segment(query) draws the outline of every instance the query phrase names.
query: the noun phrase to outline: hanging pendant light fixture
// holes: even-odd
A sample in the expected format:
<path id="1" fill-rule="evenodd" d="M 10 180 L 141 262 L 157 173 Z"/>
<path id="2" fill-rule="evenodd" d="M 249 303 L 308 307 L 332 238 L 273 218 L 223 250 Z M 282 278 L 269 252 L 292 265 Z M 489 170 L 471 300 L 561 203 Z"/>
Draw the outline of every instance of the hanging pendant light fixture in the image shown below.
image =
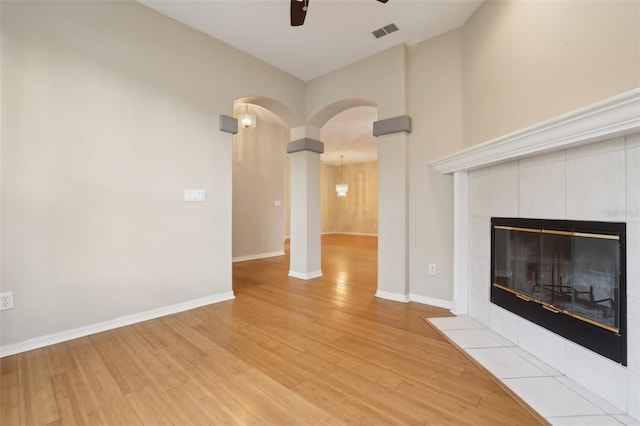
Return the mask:
<path id="1" fill-rule="evenodd" d="M 348 190 L 348 184 L 344 183 L 343 164 L 343 157 L 341 154 L 341 178 L 340 182 L 342 182 L 343 183 L 336 184 L 336 190 L 338 197 L 346 197 Z"/>
<path id="2" fill-rule="evenodd" d="M 239 121 L 241 126 L 245 129 L 256 128 L 256 116 L 255 112 L 251 112 L 248 108 L 248 104 L 245 104 L 244 111 L 240 112 L 238 116 Z"/>

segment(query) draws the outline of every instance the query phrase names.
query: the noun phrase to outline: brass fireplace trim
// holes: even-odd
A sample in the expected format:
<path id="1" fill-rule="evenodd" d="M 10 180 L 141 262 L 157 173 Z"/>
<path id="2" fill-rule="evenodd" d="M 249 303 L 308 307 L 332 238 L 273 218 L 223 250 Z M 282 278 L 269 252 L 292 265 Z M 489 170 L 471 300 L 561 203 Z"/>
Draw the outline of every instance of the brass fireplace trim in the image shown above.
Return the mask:
<path id="1" fill-rule="evenodd" d="M 508 230 L 515 231 L 527 232 L 534 233 L 540 233 L 541 231 L 540 229 L 526 228 L 515 227 L 507 226 L 499 226 L 497 225 L 493 227 L 496 229 Z"/>
<path id="2" fill-rule="evenodd" d="M 621 329 L 608 326 L 569 311 L 557 307 L 553 305 L 525 294 L 509 288 L 497 283 L 493 283 L 493 286 L 513 294 L 520 299 L 530 302 L 534 302 L 540 304 L 545 309 L 555 313 L 561 313 L 591 324 L 615 333 L 619 333 Z"/>
<path id="3" fill-rule="evenodd" d="M 544 234 L 562 235 L 567 236 L 574 236 L 574 233 L 570 231 L 565 231 L 551 230 L 543 229 L 540 231 Z"/>
<path id="4" fill-rule="evenodd" d="M 589 233 L 566 231 L 553 230 L 549 229 L 516 227 L 496 225 L 494 227 L 495 229 L 524 232 L 548 234 L 570 236 L 589 238 L 593 238 L 613 240 L 620 240 L 619 235 Z"/>
<path id="5" fill-rule="evenodd" d="M 573 235 L 579 237 L 591 238 L 595 238 L 613 240 L 620 240 L 620 236 L 616 235 L 598 234 L 574 232 Z"/>

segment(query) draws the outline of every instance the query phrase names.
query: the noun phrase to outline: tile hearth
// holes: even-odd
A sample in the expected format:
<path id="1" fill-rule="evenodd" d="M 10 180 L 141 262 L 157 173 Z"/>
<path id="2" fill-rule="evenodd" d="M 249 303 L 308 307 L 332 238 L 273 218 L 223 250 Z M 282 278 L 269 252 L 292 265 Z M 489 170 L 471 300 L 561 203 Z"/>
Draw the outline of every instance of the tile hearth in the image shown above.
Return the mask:
<path id="1" fill-rule="evenodd" d="M 487 328 L 468 316 L 443 318 L 427 318 L 429 322 L 519 396 L 553 425 L 619 425 L 640 425 L 637 421 L 552 368 L 520 348 L 515 344 Z"/>

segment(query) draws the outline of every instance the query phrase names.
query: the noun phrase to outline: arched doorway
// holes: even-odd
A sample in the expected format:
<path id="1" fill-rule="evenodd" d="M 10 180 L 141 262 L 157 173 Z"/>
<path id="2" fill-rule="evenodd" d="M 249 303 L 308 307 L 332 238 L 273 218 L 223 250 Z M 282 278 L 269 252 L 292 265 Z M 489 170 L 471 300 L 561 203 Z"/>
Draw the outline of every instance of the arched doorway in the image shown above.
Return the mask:
<path id="1" fill-rule="evenodd" d="M 322 229 L 323 234 L 340 233 L 344 234 L 377 236 L 377 140 L 372 134 L 372 125 L 377 119 L 377 108 L 372 106 L 359 106 L 347 109 L 330 118 L 321 129 L 321 136 L 325 149 L 321 157 L 322 186 L 321 191 Z M 346 194 L 338 194 L 335 187 L 339 184 L 346 185 Z"/>
<path id="2" fill-rule="evenodd" d="M 255 116 L 255 127 L 249 126 L 245 127 L 239 121 L 238 132 L 233 136 L 232 161 L 232 258 L 234 262 L 277 256 L 284 254 L 285 221 L 287 204 L 287 195 L 285 190 L 286 160 L 286 146 L 290 138 L 290 126 L 295 125 L 297 118 L 287 107 L 277 101 L 267 98 L 245 97 L 237 99 L 234 103 L 234 118 L 241 118 L 242 114 L 247 112 Z"/>

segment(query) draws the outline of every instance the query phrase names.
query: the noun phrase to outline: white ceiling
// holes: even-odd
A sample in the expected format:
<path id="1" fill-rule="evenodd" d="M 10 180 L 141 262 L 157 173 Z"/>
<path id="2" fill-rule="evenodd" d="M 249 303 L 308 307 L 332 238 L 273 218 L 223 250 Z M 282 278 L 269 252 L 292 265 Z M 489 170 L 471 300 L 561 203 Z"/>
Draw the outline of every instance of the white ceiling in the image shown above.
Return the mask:
<path id="1" fill-rule="evenodd" d="M 304 26 L 290 27 L 290 0 L 137 0 L 142 4 L 237 48 L 303 80 L 308 81 L 401 43 L 411 45 L 462 26 L 484 0 L 390 0 L 385 4 L 372 0 L 309 0 L 309 7 Z M 377 109 L 373 107 L 359 107 L 342 112 L 326 123 L 321 130 L 321 139 L 325 144 L 325 152 L 320 158 L 327 164 L 340 165 L 340 155 L 344 155 L 345 164 L 359 162 L 374 161 L 378 158 L 376 138 L 372 136 L 372 124 L 377 118 Z M 400 30 L 378 39 L 370 32 L 391 23 L 396 24 Z M 258 127 L 261 119 L 273 119 L 264 112 L 258 115 Z"/>
<path id="2" fill-rule="evenodd" d="M 310 80 L 401 43 L 411 45 L 462 26 L 483 0 L 390 0 L 385 4 L 372 0 L 309 0 L 309 8 L 304 25 L 300 27 L 290 27 L 290 0 L 137 0 L 141 3 L 183 23 L 210 35 L 305 81 Z M 394 22 L 401 29 L 377 40 L 370 32 Z"/>

